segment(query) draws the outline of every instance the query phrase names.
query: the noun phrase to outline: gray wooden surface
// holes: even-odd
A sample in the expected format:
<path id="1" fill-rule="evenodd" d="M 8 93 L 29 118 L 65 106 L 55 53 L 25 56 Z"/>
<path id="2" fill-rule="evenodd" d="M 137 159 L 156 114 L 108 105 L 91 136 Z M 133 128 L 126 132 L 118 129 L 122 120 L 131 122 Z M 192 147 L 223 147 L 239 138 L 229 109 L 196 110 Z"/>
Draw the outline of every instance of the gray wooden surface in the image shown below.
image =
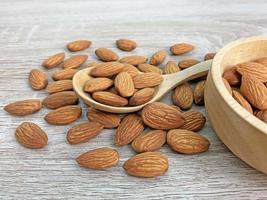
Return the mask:
<path id="1" fill-rule="evenodd" d="M 43 59 L 52 54 L 64 50 L 64 45 L 69 41 L 82 38 L 93 40 L 93 47 L 85 51 L 89 55 L 91 60 L 95 60 L 94 49 L 98 47 L 108 47 L 117 51 L 120 56 L 127 54 L 115 49 L 114 41 L 119 38 L 131 38 L 137 41 L 140 47 L 133 53 L 150 56 L 156 50 L 168 47 L 175 42 L 189 42 L 195 44 L 197 50 L 186 56 L 191 56 L 201 59 L 206 52 L 216 51 L 229 41 L 248 36 L 267 34 L 267 2 L 263 0 L 220 0 L 216 1 L 202 0 L 167 0 L 163 1 L 153 0 L 93 0 L 89 1 L 53 0 L 42 1 L 20 0 L 0 0 L 0 110 L 0 199 L 180 199 L 267 199 L 267 176 L 253 169 L 230 153 L 227 149 L 218 139 L 208 123 L 201 133 L 209 138 L 211 145 L 210 149 L 207 153 L 191 156 L 175 154 L 166 146 L 161 150 L 168 155 L 170 164 L 169 171 L 163 176 L 157 178 L 145 179 L 130 177 L 125 174 L 122 168 L 123 162 L 135 153 L 127 146 L 118 149 L 121 156 L 118 166 L 105 171 L 92 171 L 78 167 L 74 160 L 77 155 L 91 149 L 102 146 L 114 147 L 113 142 L 114 130 L 106 130 L 88 143 L 72 146 L 66 143 L 66 132 L 70 126 L 50 126 L 41 118 L 49 111 L 45 109 L 33 115 L 19 118 L 9 115 L 2 110 L 3 106 L 12 101 L 30 98 L 42 98 L 47 95 L 45 91 L 34 92 L 28 87 L 27 77 L 29 70 L 33 68 L 39 68 Z M 29 150 L 17 144 L 14 137 L 15 128 L 23 121 L 31 121 L 39 124 L 47 133 L 49 137 L 49 144 L 44 150 Z M 86 120 L 84 111 L 83 116 L 77 123 Z M 177 61 L 183 57 L 168 57 Z M 169 96 L 163 100 L 169 102 Z M 53 70 L 46 73 L 52 74 Z"/>

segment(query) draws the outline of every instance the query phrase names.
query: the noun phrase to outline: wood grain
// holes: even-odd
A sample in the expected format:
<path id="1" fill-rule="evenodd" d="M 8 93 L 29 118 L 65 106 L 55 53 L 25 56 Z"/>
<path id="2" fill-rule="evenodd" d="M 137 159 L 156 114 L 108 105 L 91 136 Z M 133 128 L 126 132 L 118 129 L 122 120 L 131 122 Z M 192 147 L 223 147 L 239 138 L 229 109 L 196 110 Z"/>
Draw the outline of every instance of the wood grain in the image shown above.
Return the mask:
<path id="1" fill-rule="evenodd" d="M 141 0 L 132 1 L 128 0 L 93 0 L 89 1 L 53 0 L 42 1 L 22 0 L 0 0 L 0 44 L 1 48 L 0 65 L 0 171 L 0 199 L 179 199 L 263 199 L 267 197 L 267 187 L 266 176 L 250 167 L 230 153 L 227 149 L 217 138 L 208 123 L 201 132 L 211 141 L 211 147 L 207 153 L 191 156 L 177 155 L 166 146 L 161 151 L 169 156 L 170 168 L 166 175 L 151 179 L 140 179 L 127 176 L 122 169 L 123 162 L 135 153 L 130 146 L 118 148 L 121 158 L 118 166 L 105 171 L 93 171 L 81 168 L 75 163 L 74 159 L 77 155 L 94 148 L 104 146 L 115 147 L 113 143 L 114 130 L 106 130 L 88 143 L 72 146 L 66 142 L 66 132 L 72 126 L 50 126 L 41 118 L 49 111 L 45 109 L 33 115 L 21 118 L 11 116 L 3 111 L 3 106 L 10 102 L 27 98 L 43 98 L 48 94 L 44 91 L 34 91 L 30 89 L 27 79 L 30 69 L 37 68 L 42 69 L 40 63 L 47 57 L 65 49 L 65 43 L 77 39 L 88 39 L 93 41 L 92 47 L 85 51 L 89 56 L 89 61 L 95 59 L 94 50 L 100 47 L 106 47 L 117 52 L 119 56 L 136 54 L 150 56 L 157 50 L 164 49 L 177 42 L 190 42 L 197 47 L 193 52 L 185 56 L 176 57 L 168 55 L 166 61 L 172 59 L 177 61 L 187 57 L 194 57 L 201 60 L 205 53 L 216 51 L 225 44 L 240 37 L 245 37 L 255 35 L 262 35 L 267 33 L 267 2 L 263 0 L 233 0 L 203 1 Z M 14 132 L 16 127 L 24 121 L 31 121 L 40 125 L 48 133 L 49 141 L 47 148 L 40 150 L 30 150 L 24 148 L 15 142 Z M 116 49 L 115 40 L 120 38 L 129 38 L 137 41 L 139 46 L 133 53 L 127 53 Z M 84 110 L 83 117 L 73 125 L 86 120 Z M 164 102 L 170 102 L 170 95 L 164 98 Z M 43 69 L 47 74 L 52 74 L 56 69 L 48 71 Z M 198 107 L 204 112 L 204 108 Z"/>

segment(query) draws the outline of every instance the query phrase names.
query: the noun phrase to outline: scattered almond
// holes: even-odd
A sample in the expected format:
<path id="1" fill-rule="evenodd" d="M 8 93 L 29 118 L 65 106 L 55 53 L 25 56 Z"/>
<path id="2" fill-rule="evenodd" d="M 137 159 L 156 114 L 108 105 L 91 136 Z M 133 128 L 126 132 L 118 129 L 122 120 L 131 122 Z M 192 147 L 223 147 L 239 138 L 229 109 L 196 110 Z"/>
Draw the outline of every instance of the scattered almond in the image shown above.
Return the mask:
<path id="1" fill-rule="evenodd" d="M 100 170 L 116 166 L 119 160 L 119 155 L 117 151 L 113 149 L 107 147 L 103 147 L 101 148 L 95 149 L 87 152 L 83 154 L 76 158 L 76 162 L 83 167 L 98 170 Z"/>
<path id="2" fill-rule="evenodd" d="M 27 148 L 34 149 L 38 149 L 42 148 L 46 146 L 48 142 L 48 138 L 45 132 L 37 125 L 33 123 L 29 122 L 24 122 L 18 126 L 15 133 L 16 139 L 20 144 Z"/>
<path id="3" fill-rule="evenodd" d="M 119 73 L 122 72 L 124 65 L 122 63 L 116 62 L 107 62 L 105 63 L 101 63 L 99 64 L 90 71 L 90 75 L 92 76 L 99 77 L 110 77 Z"/>
<path id="4" fill-rule="evenodd" d="M 48 79 L 47 75 L 43 72 L 37 69 L 34 69 L 30 71 L 29 78 L 29 82 L 31 87 L 36 90 L 40 90 L 46 88 L 46 87 L 48 83 Z"/>
<path id="5" fill-rule="evenodd" d="M 76 69 L 64 69 L 62 70 L 56 71 L 52 76 L 53 80 L 57 81 L 60 80 L 65 80 L 69 79 L 71 80 L 75 74 L 75 73 L 79 71 Z"/>
<path id="6" fill-rule="evenodd" d="M 51 94 L 54 93 L 58 92 L 67 91 L 73 90 L 73 87 L 72 80 L 60 80 L 58 81 L 53 82 L 49 84 L 48 84 L 47 88 L 47 92 Z"/>
<path id="7" fill-rule="evenodd" d="M 88 56 L 86 55 L 75 55 L 65 60 L 63 64 L 63 68 L 66 69 L 70 69 L 68 68 L 74 69 L 78 68 L 83 64 L 85 63 L 88 58 Z"/>
<path id="8" fill-rule="evenodd" d="M 170 74 L 175 73 L 181 71 L 180 67 L 179 67 L 175 61 L 168 61 L 165 67 L 164 68 L 164 74 Z"/>
<path id="9" fill-rule="evenodd" d="M 78 40 L 71 42 L 67 44 L 67 47 L 69 51 L 74 52 L 75 52 L 87 49 L 88 48 L 91 46 L 92 42 L 88 40 Z"/>
<path id="10" fill-rule="evenodd" d="M 4 110 L 9 113 L 13 115 L 22 116 L 28 115 L 31 114 L 38 112 L 42 107 L 42 104 L 40 100 L 34 99 L 29 99 L 31 100 L 27 100 L 17 101 L 9 104 L 4 107 Z"/>
<path id="11" fill-rule="evenodd" d="M 194 101 L 196 105 L 204 105 L 204 92 L 205 88 L 206 80 L 201 80 L 203 81 L 199 81 L 196 85 L 193 93 Z"/>
<path id="12" fill-rule="evenodd" d="M 190 109 L 192 107 L 193 99 L 194 101 L 193 92 L 189 84 L 188 83 L 184 83 L 182 84 L 177 86 L 173 92 L 172 96 L 172 100 L 174 104 L 178 106 L 182 109 Z"/>
<path id="13" fill-rule="evenodd" d="M 162 74 L 162 70 L 159 68 L 155 66 L 148 64 L 145 63 L 143 64 L 138 65 L 138 69 L 143 72 L 148 73 L 148 72 L 152 72 L 160 74 Z"/>
<path id="14" fill-rule="evenodd" d="M 124 66 L 122 71 L 125 72 L 126 72 L 132 76 L 133 77 L 137 75 L 140 71 L 134 66 L 130 64 L 124 63 Z"/>
<path id="15" fill-rule="evenodd" d="M 135 106 L 141 105 L 148 102 L 153 98 L 155 91 L 155 89 L 153 88 L 144 88 L 134 93 L 134 95 L 130 98 L 129 103 L 130 105 Z"/>
<path id="16" fill-rule="evenodd" d="M 199 61 L 195 59 L 191 58 L 193 59 L 185 59 L 179 62 L 178 65 L 181 69 L 185 69 L 190 67 L 199 63 Z"/>
<path id="17" fill-rule="evenodd" d="M 216 53 L 207 53 L 204 57 L 204 59 L 205 61 L 213 59 L 215 57 Z"/>
<path id="18" fill-rule="evenodd" d="M 84 90 L 86 92 L 92 93 L 98 91 L 102 91 L 107 89 L 113 85 L 113 80 L 109 79 L 110 78 L 101 77 L 99 78 L 92 78 L 90 79 L 85 83 Z"/>
<path id="19" fill-rule="evenodd" d="M 95 53 L 97 57 L 101 60 L 105 62 L 117 61 L 119 59 L 118 55 L 114 52 L 106 48 L 99 48 L 97 49 L 96 49 Z"/>
<path id="20" fill-rule="evenodd" d="M 171 50 L 172 54 L 177 55 L 179 55 L 187 53 L 193 50 L 194 48 L 194 46 L 190 44 L 186 43 L 180 43 L 176 44 L 170 47 L 170 52 Z"/>
<path id="21" fill-rule="evenodd" d="M 137 43 L 135 41 L 127 39 L 120 39 L 116 41 L 117 47 L 121 50 L 126 51 L 130 51 L 134 50 L 137 46 Z"/>
<path id="22" fill-rule="evenodd" d="M 140 88 L 153 87 L 160 85 L 163 81 L 163 77 L 160 74 L 152 72 L 148 72 L 150 73 L 144 73 L 136 75 L 133 79 L 134 84 L 135 88 L 140 89 Z"/>
<path id="23" fill-rule="evenodd" d="M 180 127 L 180 129 L 184 129 L 192 131 L 200 131 L 204 126 L 206 122 L 206 118 L 205 117 L 201 112 L 195 111 L 188 111 L 183 113 L 183 116 L 185 120 L 185 124 L 184 125 Z"/>
<path id="24" fill-rule="evenodd" d="M 48 69 L 49 69 L 53 68 L 57 66 L 63 62 L 65 57 L 65 53 L 59 53 L 57 54 L 56 54 L 43 61 L 42 66 Z"/>
<path id="25" fill-rule="evenodd" d="M 134 84 L 131 75 L 126 72 L 120 72 L 116 77 L 114 81 L 114 85 L 116 89 L 122 97 L 128 97 L 132 96 L 135 90 Z"/>
<path id="26" fill-rule="evenodd" d="M 120 60 L 121 63 L 126 63 L 136 66 L 140 64 L 142 64 L 146 62 L 147 60 L 147 58 L 143 56 L 134 55 L 132 56 L 128 56 L 124 57 L 121 59 Z"/>
<path id="27" fill-rule="evenodd" d="M 111 106 L 120 107 L 124 106 L 128 104 L 128 100 L 127 99 L 115 94 L 114 94 L 110 92 L 100 91 L 98 92 L 94 92 L 92 96 L 95 100 L 103 104 L 109 105 Z"/>
<path id="28" fill-rule="evenodd" d="M 150 64 L 153 65 L 157 66 L 163 63 L 166 57 L 166 53 L 167 54 L 165 50 L 160 50 L 153 54 L 150 60 Z"/>

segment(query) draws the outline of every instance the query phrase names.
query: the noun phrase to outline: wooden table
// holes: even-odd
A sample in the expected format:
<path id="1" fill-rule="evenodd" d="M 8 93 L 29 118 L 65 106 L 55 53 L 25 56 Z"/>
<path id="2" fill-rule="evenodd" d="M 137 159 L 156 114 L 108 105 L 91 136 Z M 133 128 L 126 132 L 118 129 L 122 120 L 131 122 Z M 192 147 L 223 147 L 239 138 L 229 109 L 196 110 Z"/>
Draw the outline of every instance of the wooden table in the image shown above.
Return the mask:
<path id="1" fill-rule="evenodd" d="M 95 59 L 94 50 L 99 47 L 108 47 L 118 52 L 120 56 L 131 54 L 117 50 L 114 43 L 117 38 L 130 38 L 138 41 L 139 47 L 134 53 L 149 56 L 155 51 L 163 48 L 167 50 L 170 45 L 177 42 L 190 42 L 196 46 L 194 52 L 186 56 L 174 57 L 169 55 L 167 60 L 180 60 L 185 57 L 194 57 L 202 60 L 206 52 L 216 51 L 229 42 L 241 37 L 267 34 L 267 2 L 263 0 L 249 0 L 187 1 L 123 0 L 93 0 L 89 1 L 53 0 L 42 1 L 18 0 L 0 0 L 0 43 L 1 47 L 0 66 L 0 99 L 1 103 L 0 122 L 0 199 L 177 199 L 262 199 L 267 198 L 267 176 L 253 169 L 233 155 L 220 141 L 216 136 L 208 122 L 200 134 L 206 135 L 211 142 L 210 150 L 206 153 L 190 156 L 175 154 L 166 145 L 161 151 L 168 155 L 170 164 L 168 173 L 158 178 L 146 179 L 134 178 L 125 174 L 122 168 L 124 161 L 134 154 L 130 146 L 126 146 L 118 149 L 121 156 L 118 166 L 105 171 L 92 171 L 78 167 L 74 160 L 76 156 L 88 150 L 103 146 L 115 147 L 113 143 L 114 130 L 107 130 L 89 142 L 79 145 L 72 146 L 66 143 L 66 131 L 74 124 L 67 126 L 51 126 L 45 123 L 43 116 L 49 111 L 44 109 L 33 115 L 22 117 L 13 117 L 2 110 L 3 106 L 12 101 L 33 98 L 43 98 L 48 94 L 44 91 L 34 91 L 29 88 L 27 78 L 30 69 L 39 67 L 43 59 L 50 55 L 65 50 L 65 44 L 69 41 L 83 38 L 93 40 L 93 46 L 85 52 L 90 55 L 89 62 Z M 15 129 L 22 121 L 31 121 L 40 125 L 47 133 L 49 137 L 49 144 L 44 150 L 32 150 L 24 148 L 17 143 L 14 136 Z M 86 106 L 82 105 L 84 109 L 83 117 L 75 124 L 86 120 Z M 163 101 L 171 102 L 168 95 Z M 205 112 L 203 107 L 194 107 Z M 54 70 L 47 71 L 50 75 Z"/>

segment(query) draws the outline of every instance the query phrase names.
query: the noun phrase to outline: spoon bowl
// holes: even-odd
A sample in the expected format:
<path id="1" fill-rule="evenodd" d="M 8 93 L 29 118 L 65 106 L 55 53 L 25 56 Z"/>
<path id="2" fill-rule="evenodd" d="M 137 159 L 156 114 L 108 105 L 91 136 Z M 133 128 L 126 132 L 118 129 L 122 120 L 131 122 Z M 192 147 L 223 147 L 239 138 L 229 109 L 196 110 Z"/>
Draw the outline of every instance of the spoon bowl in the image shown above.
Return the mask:
<path id="1" fill-rule="evenodd" d="M 93 67 L 88 68 L 81 70 L 74 75 L 73 80 L 73 86 L 75 91 L 80 98 L 88 105 L 100 110 L 113 113 L 128 113 L 135 112 L 142 109 L 145 105 L 159 100 L 161 98 L 167 93 L 178 85 L 184 82 L 206 75 L 212 63 L 212 59 L 195 65 L 191 67 L 176 73 L 166 75 L 162 75 L 163 77 L 163 82 L 157 87 L 154 95 L 152 99 L 148 102 L 144 104 L 136 106 L 118 107 L 111 106 L 100 103 L 96 101 L 92 98 L 90 94 L 86 93 L 83 89 L 85 84 L 88 80 L 94 78 L 89 75 Z"/>

